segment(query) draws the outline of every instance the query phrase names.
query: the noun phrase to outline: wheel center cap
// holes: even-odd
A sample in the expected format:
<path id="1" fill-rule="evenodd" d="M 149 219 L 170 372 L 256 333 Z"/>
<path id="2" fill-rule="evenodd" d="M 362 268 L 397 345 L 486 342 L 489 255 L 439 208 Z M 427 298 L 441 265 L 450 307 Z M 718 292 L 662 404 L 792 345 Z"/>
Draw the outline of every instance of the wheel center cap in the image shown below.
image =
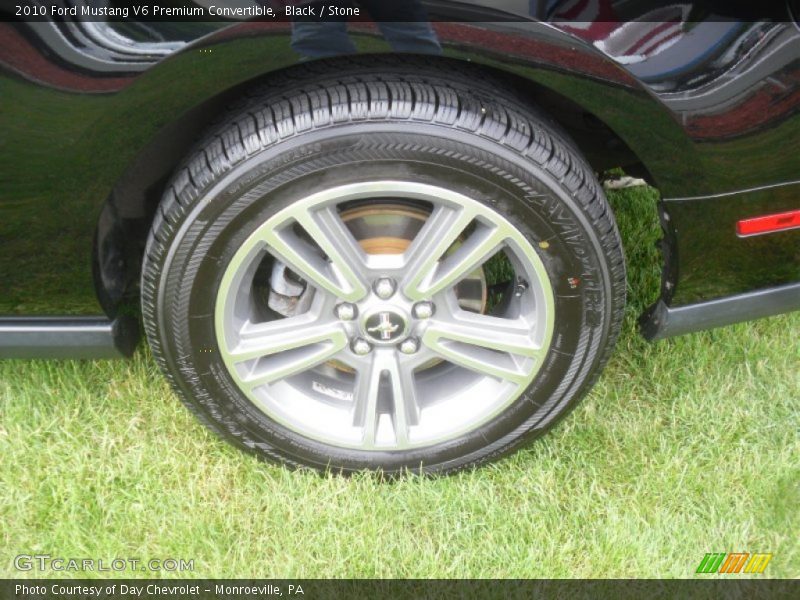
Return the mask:
<path id="1" fill-rule="evenodd" d="M 373 342 L 381 344 L 387 344 L 395 342 L 401 339 L 406 335 L 408 327 L 408 320 L 398 310 L 391 308 L 380 308 L 369 312 L 365 317 L 363 324 L 365 333 Z"/>

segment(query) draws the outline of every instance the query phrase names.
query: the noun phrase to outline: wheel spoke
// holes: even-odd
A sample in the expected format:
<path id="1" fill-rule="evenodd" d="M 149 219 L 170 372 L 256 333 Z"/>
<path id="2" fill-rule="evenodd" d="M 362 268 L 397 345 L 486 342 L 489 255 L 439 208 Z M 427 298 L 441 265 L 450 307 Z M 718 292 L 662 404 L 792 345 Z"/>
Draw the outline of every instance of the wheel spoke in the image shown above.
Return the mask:
<path id="1" fill-rule="evenodd" d="M 413 375 L 410 369 L 403 366 L 393 350 L 377 349 L 371 359 L 369 367 L 360 370 L 356 382 L 354 396 L 354 425 L 363 429 L 363 444 L 365 448 L 375 448 L 382 414 L 379 410 L 380 406 L 385 404 L 385 400 L 380 393 L 389 391 L 391 402 L 390 417 L 395 439 L 392 447 L 403 448 L 409 445 L 410 426 L 419 423 L 419 409 Z M 380 388 L 382 380 L 388 383 L 388 390 Z"/>
<path id="2" fill-rule="evenodd" d="M 391 363 L 391 367 L 388 372 L 392 388 L 392 404 L 393 408 L 392 419 L 397 447 L 407 447 L 409 443 L 410 427 L 419 422 L 419 407 L 413 373 L 410 369 L 402 367 L 400 361 L 395 358 Z"/>
<path id="3" fill-rule="evenodd" d="M 329 206 L 314 212 L 305 211 L 298 217 L 298 221 L 325 253 L 328 257 L 335 272 L 346 280 L 353 290 L 354 296 L 345 298 L 352 301 L 362 299 L 367 290 L 365 282 L 365 253 L 357 243 L 337 212 L 335 208 Z"/>
<path id="4" fill-rule="evenodd" d="M 243 383 L 251 388 L 279 380 L 312 368 L 328 360 L 347 346 L 347 335 L 336 321 L 320 322 L 315 314 L 310 313 L 303 315 L 274 322 L 256 324 L 248 323 L 240 329 L 239 342 L 234 348 L 227 351 L 227 356 L 232 363 L 239 364 L 253 361 L 248 373 L 243 379 Z"/>
<path id="5" fill-rule="evenodd" d="M 541 359 L 542 349 L 534 340 L 532 329 L 523 321 L 516 322 L 484 315 L 473 315 L 465 313 L 463 317 L 458 319 L 439 320 L 433 321 L 423 336 L 423 342 L 429 349 L 452 362 L 474 371 L 521 384 L 529 377 L 530 369 L 525 367 L 526 358 Z"/>
<path id="6" fill-rule="evenodd" d="M 407 250 L 406 271 L 409 275 L 402 284 L 405 293 L 411 300 L 420 300 L 424 298 L 426 285 L 444 254 L 458 239 L 462 233 L 474 219 L 475 213 L 467 208 L 452 208 L 439 205 L 432 213 Z"/>
<path id="7" fill-rule="evenodd" d="M 359 371 L 356 380 L 354 395 L 355 408 L 354 417 L 354 425 L 363 429 L 362 445 L 366 448 L 374 448 L 379 419 L 378 408 L 378 399 L 383 368 L 383 363 L 374 356 L 368 368 L 364 368 Z"/>
<path id="8" fill-rule="evenodd" d="M 455 284 L 476 270 L 497 251 L 510 232 L 497 225 L 488 226 L 478 222 L 476 227 L 451 255 L 445 256 L 446 252 L 458 239 L 474 219 L 474 214 L 465 209 L 459 210 L 440 208 L 433 213 L 412 246 L 407 270 L 411 274 L 404 284 L 404 292 L 413 300 L 419 300 L 430 297 Z"/>
<path id="9" fill-rule="evenodd" d="M 359 266 L 364 264 L 363 253 L 355 244 L 350 233 L 332 209 L 322 209 L 314 214 L 304 211 L 295 216 L 297 221 L 325 254 L 327 260 L 309 243 L 301 238 L 288 226 L 278 230 L 271 230 L 265 233 L 265 240 L 276 255 L 300 275 L 338 298 L 354 302 L 360 300 L 366 295 L 367 291 L 362 272 Z"/>
<path id="10" fill-rule="evenodd" d="M 507 232 L 498 227 L 479 227 L 453 254 L 445 259 L 436 270 L 435 274 L 426 288 L 422 290 L 425 295 L 429 297 L 455 284 L 483 265 L 498 249 L 507 236 Z"/>

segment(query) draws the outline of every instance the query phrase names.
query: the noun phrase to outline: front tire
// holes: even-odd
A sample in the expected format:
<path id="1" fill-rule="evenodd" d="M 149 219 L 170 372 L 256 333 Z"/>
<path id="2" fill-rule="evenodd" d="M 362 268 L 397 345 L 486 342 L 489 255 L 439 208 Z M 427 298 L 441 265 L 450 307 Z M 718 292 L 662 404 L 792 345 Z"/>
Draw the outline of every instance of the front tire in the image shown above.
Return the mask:
<path id="1" fill-rule="evenodd" d="M 210 133 L 169 185 L 149 239 L 143 273 L 143 315 L 155 357 L 186 404 L 208 425 L 236 444 L 286 464 L 320 469 L 447 472 L 495 459 L 544 432 L 585 394 L 606 361 L 620 327 L 625 293 L 624 259 L 616 226 L 602 191 L 589 168 L 561 132 L 500 82 L 481 83 L 434 69 L 367 69 L 344 79 L 308 67 L 305 75 L 288 80 L 280 93 L 263 92 Z"/>

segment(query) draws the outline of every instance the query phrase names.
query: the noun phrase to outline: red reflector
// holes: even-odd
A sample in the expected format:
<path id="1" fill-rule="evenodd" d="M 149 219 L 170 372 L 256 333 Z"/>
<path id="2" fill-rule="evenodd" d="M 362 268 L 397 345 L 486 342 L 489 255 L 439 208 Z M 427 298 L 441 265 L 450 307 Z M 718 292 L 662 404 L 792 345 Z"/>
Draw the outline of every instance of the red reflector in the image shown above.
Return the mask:
<path id="1" fill-rule="evenodd" d="M 737 223 L 737 232 L 739 236 L 746 236 L 776 232 L 800 227 L 800 210 L 794 210 L 794 211 L 742 220 Z"/>

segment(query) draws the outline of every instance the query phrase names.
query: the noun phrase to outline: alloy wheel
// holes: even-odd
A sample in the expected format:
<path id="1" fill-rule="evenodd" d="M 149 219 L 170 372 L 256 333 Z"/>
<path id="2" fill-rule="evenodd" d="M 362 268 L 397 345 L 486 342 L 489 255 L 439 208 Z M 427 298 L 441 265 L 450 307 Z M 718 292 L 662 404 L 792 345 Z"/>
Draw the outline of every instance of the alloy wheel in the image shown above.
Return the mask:
<path id="1" fill-rule="evenodd" d="M 531 242 L 499 212 L 462 194 L 442 187 L 406 181 L 374 181 L 331 188 L 298 200 L 268 219 L 240 246 L 226 268 L 216 298 L 215 327 L 220 353 L 234 384 L 268 417 L 307 438 L 339 447 L 381 452 L 423 447 L 455 440 L 495 417 L 524 393 L 538 372 L 550 347 L 554 324 L 554 296 L 545 268 Z"/>

